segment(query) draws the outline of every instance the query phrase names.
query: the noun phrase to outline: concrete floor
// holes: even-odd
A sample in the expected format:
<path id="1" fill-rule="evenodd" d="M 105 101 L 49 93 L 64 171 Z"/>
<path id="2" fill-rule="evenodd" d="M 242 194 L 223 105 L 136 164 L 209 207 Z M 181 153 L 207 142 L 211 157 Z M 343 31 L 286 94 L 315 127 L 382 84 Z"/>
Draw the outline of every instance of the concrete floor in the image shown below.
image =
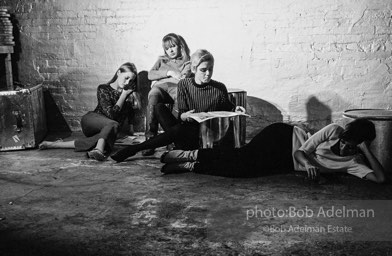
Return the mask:
<path id="1" fill-rule="evenodd" d="M 138 155 L 123 163 L 101 162 L 86 159 L 83 153 L 57 149 L 53 150 L 32 150 L 0 152 L 0 255 L 392 255 L 392 236 L 388 234 L 375 239 L 370 232 L 361 239 L 355 239 L 345 234 L 321 234 L 301 232 L 288 233 L 270 232 L 263 230 L 264 225 L 285 225 L 289 224 L 326 225 L 331 221 L 326 218 L 319 220 L 276 218 L 267 218 L 250 221 L 246 219 L 249 210 L 256 206 L 263 207 L 288 209 L 289 205 L 301 204 L 314 208 L 329 202 L 341 202 L 345 200 L 392 200 L 392 188 L 391 184 L 379 185 L 346 176 L 330 176 L 325 184 L 317 184 L 309 181 L 299 174 L 278 175 L 253 179 L 234 179 L 193 174 L 161 175 L 159 157 L 163 150 L 158 151 L 154 157 L 145 158 Z M 384 224 L 389 227 L 392 223 L 387 219 Z"/>

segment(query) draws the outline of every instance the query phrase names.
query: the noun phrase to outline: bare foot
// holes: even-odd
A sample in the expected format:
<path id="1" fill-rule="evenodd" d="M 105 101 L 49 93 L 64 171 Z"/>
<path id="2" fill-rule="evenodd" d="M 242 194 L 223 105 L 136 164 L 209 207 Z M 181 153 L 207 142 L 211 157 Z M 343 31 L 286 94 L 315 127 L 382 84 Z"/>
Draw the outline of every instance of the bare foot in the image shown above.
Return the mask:
<path id="1" fill-rule="evenodd" d="M 44 141 L 39 144 L 38 148 L 41 150 L 47 149 L 50 148 L 54 148 L 55 144 L 62 141 L 60 138 L 59 140 L 53 141 Z"/>

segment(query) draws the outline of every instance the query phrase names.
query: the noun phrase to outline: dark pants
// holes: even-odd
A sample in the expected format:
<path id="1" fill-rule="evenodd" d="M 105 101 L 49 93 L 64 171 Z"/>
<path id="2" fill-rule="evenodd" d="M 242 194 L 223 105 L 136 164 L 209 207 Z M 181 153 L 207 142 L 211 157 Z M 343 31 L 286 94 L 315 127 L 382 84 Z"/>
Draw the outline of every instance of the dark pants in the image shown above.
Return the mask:
<path id="1" fill-rule="evenodd" d="M 149 137 L 157 134 L 158 130 L 158 114 L 155 110 L 156 105 L 160 103 L 173 105 L 173 109 L 177 110 L 176 101 L 177 103 L 177 84 L 171 83 L 161 83 L 163 84 L 154 85 L 151 89 L 148 95 L 147 118 L 147 125 L 148 125 L 146 133 Z"/>
<path id="2" fill-rule="evenodd" d="M 82 117 L 81 122 L 82 131 L 86 138 L 79 139 L 75 140 L 75 151 L 88 151 L 96 146 L 97 142 L 100 138 L 104 139 L 106 143 L 104 148 L 109 151 L 112 151 L 115 140 L 116 140 L 119 128 L 119 123 L 100 114 L 90 111 Z"/>
<path id="3" fill-rule="evenodd" d="M 155 110 L 156 111 L 159 123 L 165 132 L 159 135 L 165 138 L 165 142 L 161 143 L 156 147 L 164 146 L 173 142 L 175 143 L 176 147 L 182 149 L 186 150 L 190 150 L 199 148 L 199 124 L 196 122 L 183 122 L 176 118 L 172 113 L 170 109 L 165 106 L 166 105 L 161 103 L 156 105 Z"/>
<path id="4" fill-rule="evenodd" d="M 155 110 L 158 115 L 158 119 L 161 125 L 165 132 L 151 138 L 147 140 L 142 143 L 134 145 L 130 145 L 122 149 L 111 156 L 114 160 L 119 161 L 124 161 L 128 157 L 134 155 L 138 152 L 142 150 L 150 149 L 165 146 L 174 142 L 176 146 L 176 148 L 186 150 L 193 150 L 199 148 L 199 125 L 196 121 L 194 122 L 183 122 L 174 117 L 171 112 L 164 104 L 160 103 L 155 106 Z"/>
<path id="5" fill-rule="evenodd" d="M 294 169 L 292 157 L 292 138 L 293 126 L 282 123 L 276 123 L 266 127 L 258 134 L 246 145 L 241 148 L 231 149 L 200 149 L 198 153 L 198 162 L 195 166 L 194 172 L 198 173 L 230 177 L 256 177 L 265 175 L 289 172 Z"/>

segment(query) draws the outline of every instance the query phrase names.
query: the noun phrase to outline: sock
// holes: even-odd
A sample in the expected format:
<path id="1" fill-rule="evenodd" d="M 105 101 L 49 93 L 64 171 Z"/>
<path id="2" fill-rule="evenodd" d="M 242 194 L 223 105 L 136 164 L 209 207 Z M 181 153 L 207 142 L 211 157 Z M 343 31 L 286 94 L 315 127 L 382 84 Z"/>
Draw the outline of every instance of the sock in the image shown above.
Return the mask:
<path id="1" fill-rule="evenodd" d="M 168 151 L 162 154 L 161 158 L 161 162 L 163 163 L 167 163 L 186 162 L 192 162 L 197 161 L 198 151 L 199 150 L 192 150 L 188 151 L 180 150 L 170 150 L 172 151 Z"/>

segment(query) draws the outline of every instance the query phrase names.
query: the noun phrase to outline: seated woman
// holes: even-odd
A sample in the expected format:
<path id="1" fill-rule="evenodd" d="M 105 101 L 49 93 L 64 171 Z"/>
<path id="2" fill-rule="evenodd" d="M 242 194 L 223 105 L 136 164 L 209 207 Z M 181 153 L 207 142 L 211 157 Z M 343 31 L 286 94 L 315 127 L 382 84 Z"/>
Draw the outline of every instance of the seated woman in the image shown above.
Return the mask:
<path id="1" fill-rule="evenodd" d="M 171 113 L 169 109 L 162 104 L 157 104 L 156 109 L 158 120 L 165 132 L 154 137 L 140 144 L 129 146 L 110 156 L 113 160 L 120 162 L 142 150 L 165 146 L 174 142 L 177 148 L 190 150 L 199 148 L 199 124 L 188 117 L 192 113 L 206 112 L 213 111 L 232 111 L 234 107 L 233 103 L 229 101 L 227 89 L 224 84 L 211 79 L 213 73 L 214 59 L 211 53 L 206 50 L 201 49 L 196 51 L 191 57 L 191 70 L 194 75 L 194 78 L 186 78 L 179 81 L 178 86 L 178 109 L 180 120 L 176 119 Z"/>
<path id="2" fill-rule="evenodd" d="M 39 149 L 60 148 L 72 148 L 76 151 L 87 151 L 87 157 L 100 161 L 105 160 L 113 148 L 114 143 L 117 137 L 118 131 L 127 117 L 131 117 L 135 109 L 140 108 L 140 100 L 139 95 L 135 91 L 137 83 L 137 71 L 134 64 L 127 62 L 120 66 L 110 81 L 105 84 L 98 85 L 97 92 L 98 104 L 94 111 L 90 111 L 82 117 L 81 122 L 82 132 L 87 137 L 70 141 L 44 141 L 39 145 Z"/>
<path id="3" fill-rule="evenodd" d="M 150 139 L 158 134 L 158 119 L 157 114 L 155 111 L 155 107 L 158 103 L 173 104 L 173 108 L 177 111 L 177 85 L 180 80 L 191 76 L 190 63 L 189 48 L 183 37 L 174 33 L 169 33 L 162 38 L 162 46 L 164 51 L 164 55 L 159 57 L 155 64 L 148 73 L 148 79 L 154 82 L 148 95 L 148 103 L 146 116 L 147 128 L 145 135 L 146 139 Z M 143 156 L 153 155 L 156 149 L 149 149 L 142 152 Z"/>
<path id="4" fill-rule="evenodd" d="M 290 172 L 296 170 L 306 171 L 310 179 L 318 179 L 320 173 L 345 172 L 355 176 L 379 183 L 385 182 L 384 169 L 369 149 L 368 143 L 376 137 L 374 124 L 367 119 L 356 119 L 346 125 L 344 129 L 336 124 L 328 125 L 307 139 L 306 133 L 298 127 L 282 123 L 275 123 L 266 127 L 247 144 L 241 148 L 220 150 L 212 149 L 202 149 L 190 151 L 175 150 L 167 152 L 162 155 L 161 160 L 165 164 L 162 169 L 162 173 L 175 173 L 189 171 L 197 173 L 231 177 L 255 177 L 273 174 Z"/>

